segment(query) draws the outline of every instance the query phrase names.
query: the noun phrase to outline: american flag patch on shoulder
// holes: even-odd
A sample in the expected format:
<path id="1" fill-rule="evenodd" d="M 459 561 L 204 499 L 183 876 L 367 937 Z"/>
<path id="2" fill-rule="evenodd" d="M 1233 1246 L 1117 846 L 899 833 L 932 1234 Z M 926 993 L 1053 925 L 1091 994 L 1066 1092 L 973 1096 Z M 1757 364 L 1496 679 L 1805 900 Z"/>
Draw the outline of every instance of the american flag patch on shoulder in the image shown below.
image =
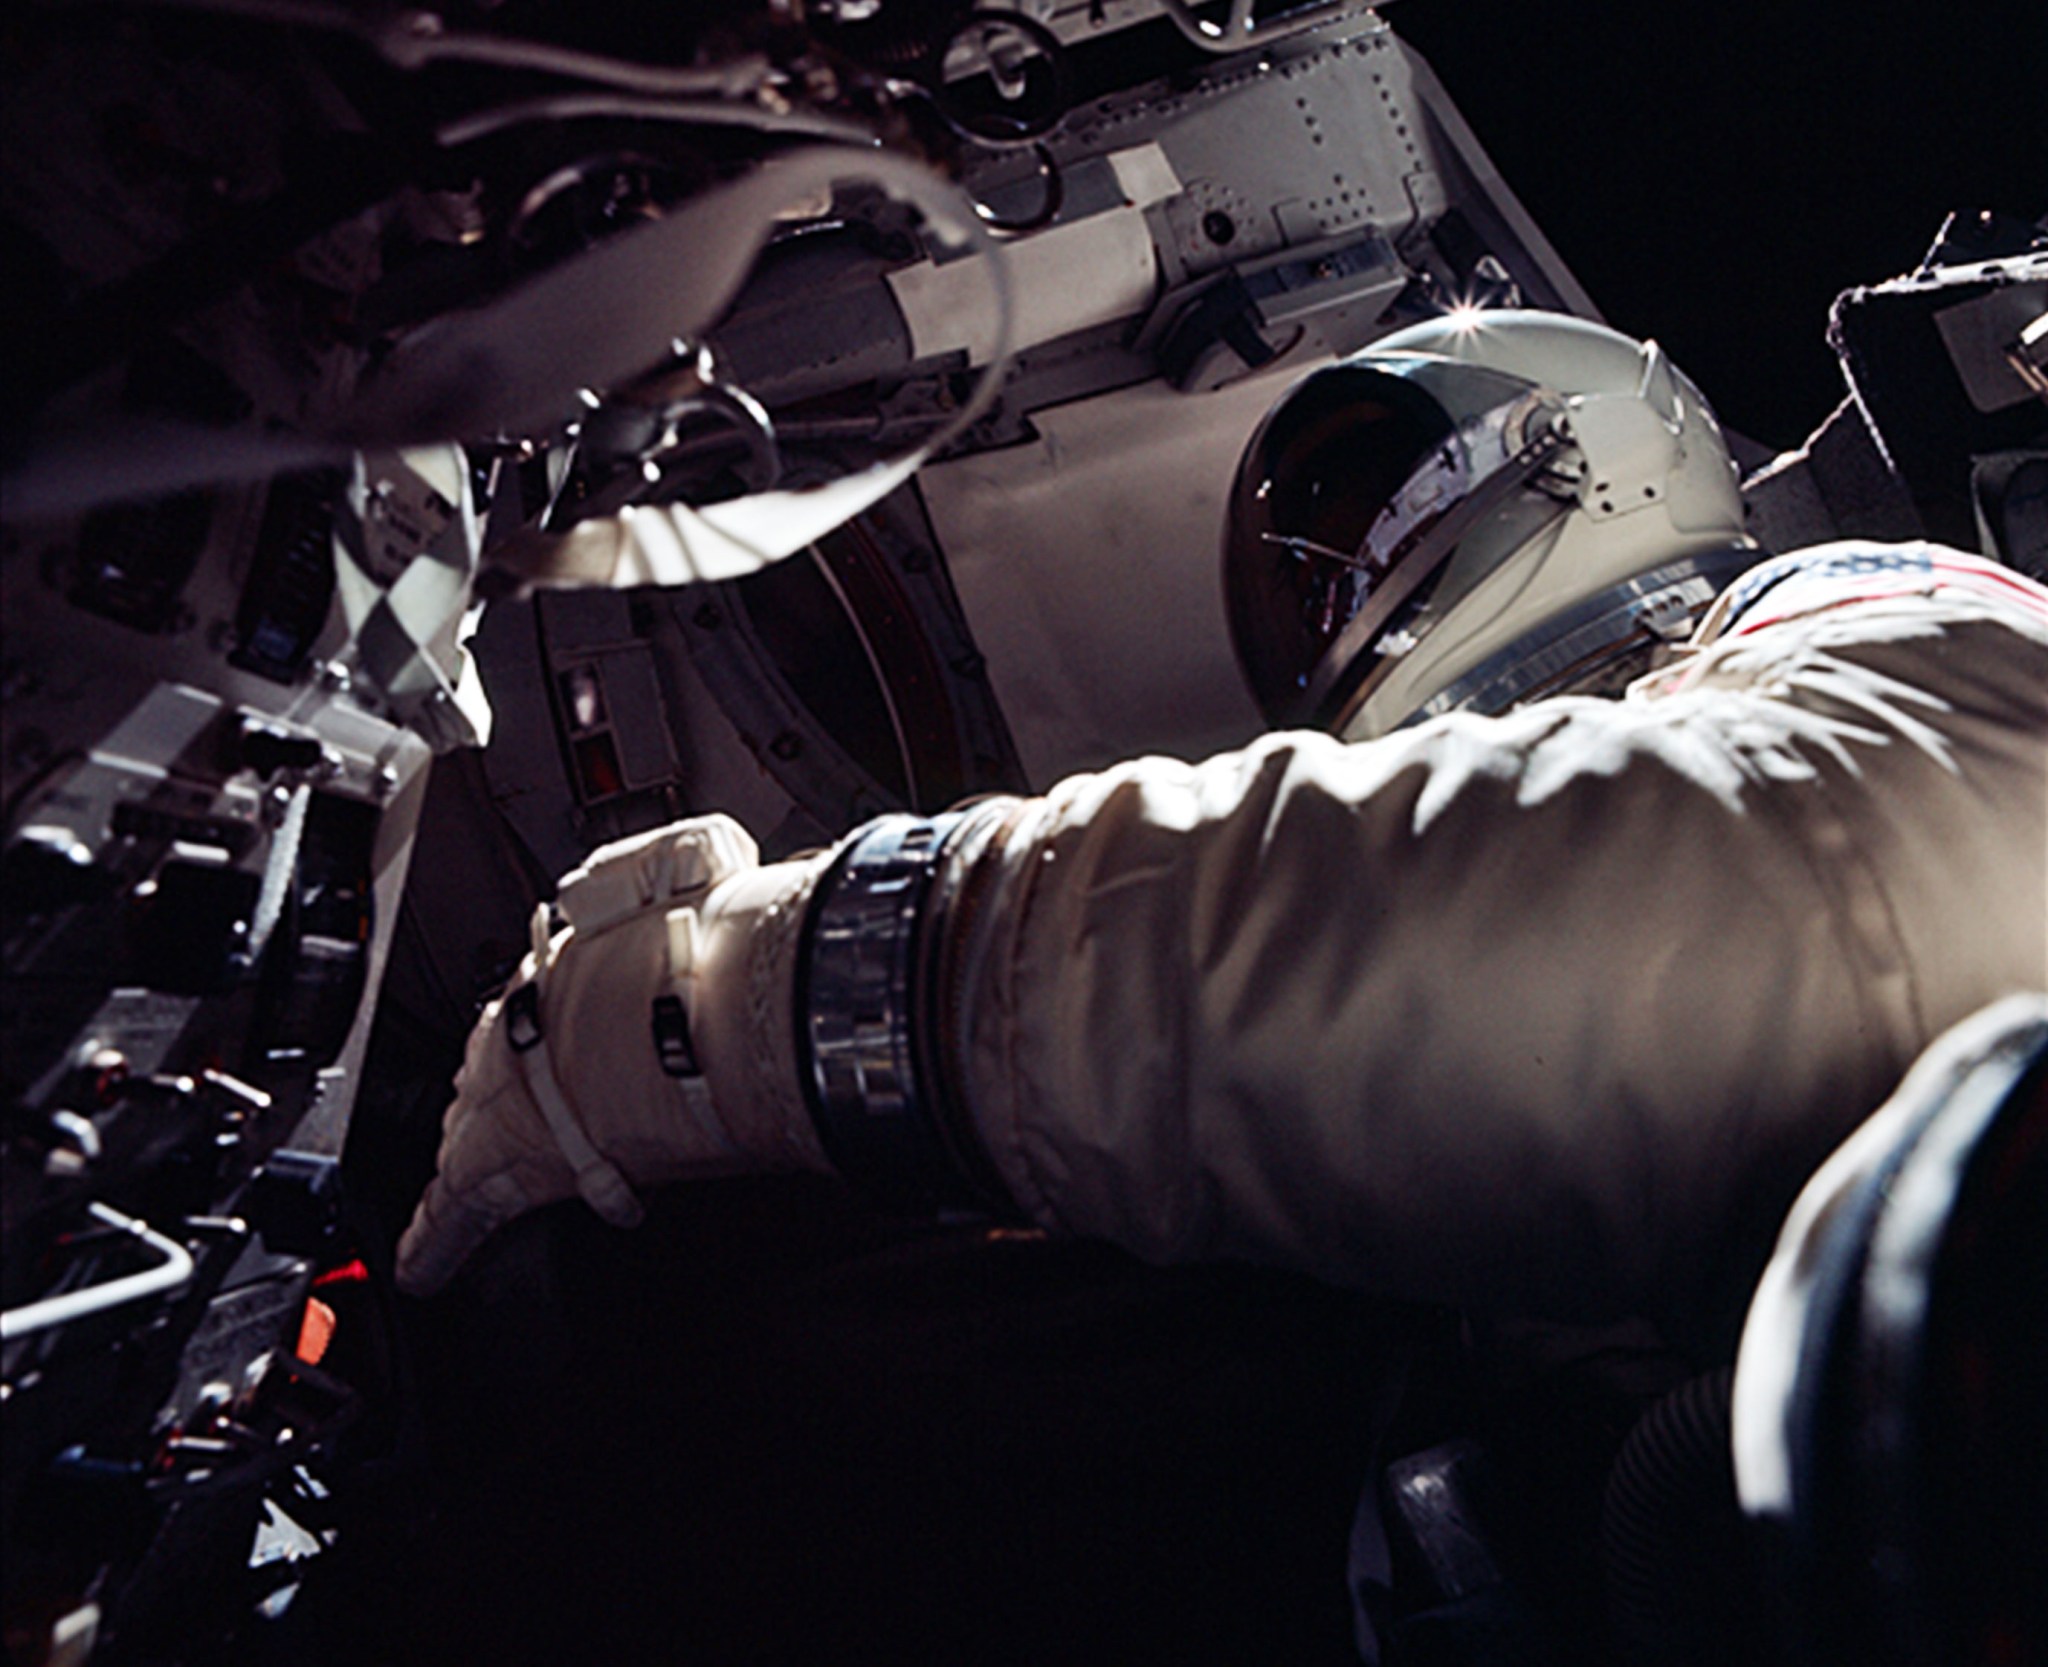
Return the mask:
<path id="1" fill-rule="evenodd" d="M 1767 560 L 1746 572 L 1720 601 L 1720 635 L 1743 635 L 1794 617 L 1876 599 L 1907 596 L 1966 595 L 1997 606 L 2021 609 L 2048 625 L 2048 588 L 1995 561 L 1929 543 L 1884 545 L 1842 541 Z"/>

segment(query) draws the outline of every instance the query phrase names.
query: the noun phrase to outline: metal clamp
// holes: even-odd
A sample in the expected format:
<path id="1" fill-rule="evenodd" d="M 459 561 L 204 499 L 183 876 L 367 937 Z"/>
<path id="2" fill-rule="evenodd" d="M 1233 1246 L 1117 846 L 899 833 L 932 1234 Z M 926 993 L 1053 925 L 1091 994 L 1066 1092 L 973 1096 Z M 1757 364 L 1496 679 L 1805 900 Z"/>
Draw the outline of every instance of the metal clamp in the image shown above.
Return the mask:
<path id="1" fill-rule="evenodd" d="M 816 892 L 800 955 L 797 991 L 808 1103 L 826 1154 L 849 1181 L 886 1206 L 922 1215 L 951 1208 L 987 1209 L 947 1138 L 933 1095 L 921 1013 L 924 907 L 948 839 L 968 816 L 957 812 L 933 818 L 896 815 L 869 824 L 850 840 Z"/>
<path id="2" fill-rule="evenodd" d="M 1354 9 L 1347 0 L 1312 0 L 1260 21 L 1255 14 L 1256 0 L 1230 0 L 1226 21 L 1219 22 L 1199 11 L 1192 0 L 1163 0 L 1169 17 L 1186 40 L 1208 52 L 1222 54 L 1253 49 L 1321 25 Z"/>

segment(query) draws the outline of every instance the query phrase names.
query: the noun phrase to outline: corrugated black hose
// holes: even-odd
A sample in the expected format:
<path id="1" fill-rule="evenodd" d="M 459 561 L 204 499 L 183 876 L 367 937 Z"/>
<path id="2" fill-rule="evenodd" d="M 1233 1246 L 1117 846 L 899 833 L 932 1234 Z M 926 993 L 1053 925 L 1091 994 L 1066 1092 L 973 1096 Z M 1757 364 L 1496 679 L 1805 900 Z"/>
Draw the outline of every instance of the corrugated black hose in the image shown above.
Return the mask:
<path id="1" fill-rule="evenodd" d="M 1609 1474 L 1603 1509 L 1602 1544 L 1615 1660 L 1626 1667 L 1689 1667 L 1776 1659 L 1735 1490 L 1730 1437 L 1731 1367 L 1692 1379 L 1649 1408 L 1626 1440 Z"/>

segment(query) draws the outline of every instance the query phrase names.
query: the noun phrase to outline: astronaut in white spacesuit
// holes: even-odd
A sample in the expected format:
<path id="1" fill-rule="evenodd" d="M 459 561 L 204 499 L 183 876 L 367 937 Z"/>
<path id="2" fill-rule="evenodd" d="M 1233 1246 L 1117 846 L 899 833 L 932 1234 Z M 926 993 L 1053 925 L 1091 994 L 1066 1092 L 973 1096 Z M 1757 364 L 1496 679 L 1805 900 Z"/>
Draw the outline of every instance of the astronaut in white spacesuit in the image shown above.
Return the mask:
<path id="1" fill-rule="evenodd" d="M 885 817 L 822 855 L 763 867 L 736 823 L 705 817 L 599 852 L 567 882 L 519 980 L 473 1034 L 433 1183 L 400 1249 L 401 1283 L 432 1293 L 491 1230 L 525 1209 L 578 1192 L 614 1223 L 637 1219 L 637 1190 L 687 1176 L 829 1167 L 892 1206 L 976 1210 L 1112 1241 L 1157 1262 L 1242 1258 L 1401 1298 L 1576 1320 L 1647 1314 L 1680 1329 L 1732 1327 L 1798 1186 L 1945 1027 L 2008 991 L 2048 988 L 2048 591 L 1993 563 L 1938 547 L 1839 545 L 1768 559 L 1745 538 L 1733 467 L 1705 402 L 1657 351 L 1580 320 L 1494 313 L 1414 327 L 1296 385 L 1253 438 L 1234 494 L 1226 567 L 1240 655 L 1271 718 L 1294 727 L 1204 764 L 1149 758 L 938 818 Z"/>

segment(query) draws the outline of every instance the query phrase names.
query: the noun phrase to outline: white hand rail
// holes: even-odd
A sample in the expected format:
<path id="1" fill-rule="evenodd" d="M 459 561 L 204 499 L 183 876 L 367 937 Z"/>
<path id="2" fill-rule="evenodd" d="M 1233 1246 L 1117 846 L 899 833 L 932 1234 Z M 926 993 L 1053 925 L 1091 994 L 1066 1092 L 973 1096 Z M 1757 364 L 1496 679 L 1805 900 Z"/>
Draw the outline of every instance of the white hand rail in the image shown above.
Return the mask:
<path id="1" fill-rule="evenodd" d="M 0 1342 L 6 1342 L 185 1285 L 194 1273 L 194 1260 L 183 1246 L 154 1231 L 145 1223 L 97 1202 L 87 1203 L 88 1212 L 105 1225 L 131 1234 L 162 1259 L 156 1266 L 17 1307 L 0 1314 Z"/>

